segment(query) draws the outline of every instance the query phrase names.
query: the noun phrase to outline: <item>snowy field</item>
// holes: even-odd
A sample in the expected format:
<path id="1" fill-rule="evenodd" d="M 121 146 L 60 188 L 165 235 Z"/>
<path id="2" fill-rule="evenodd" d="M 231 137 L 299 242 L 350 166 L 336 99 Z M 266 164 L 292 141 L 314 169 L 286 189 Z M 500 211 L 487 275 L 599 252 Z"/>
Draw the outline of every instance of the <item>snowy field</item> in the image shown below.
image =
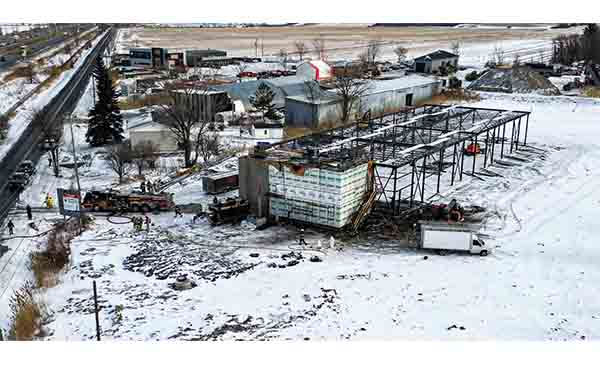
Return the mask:
<path id="1" fill-rule="evenodd" d="M 445 256 L 400 247 L 393 242 L 374 239 L 337 240 L 334 249 L 328 247 L 329 235 L 309 229 L 306 239 L 313 248 L 303 250 L 295 243 L 297 231 L 289 227 L 274 227 L 259 231 L 248 221 L 238 226 L 210 227 L 205 220 L 192 224 L 190 215 L 176 219 L 169 213 L 151 216 L 154 225 L 149 233 L 135 233 L 124 217 L 111 222 L 99 215 L 93 228 L 72 243 L 72 263 L 57 287 L 42 292 L 51 312 L 48 340 L 91 340 L 95 334 L 91 291 L 93 279 L 97 281 L 101 305 L 100 318 L 104 339 L 138 340 L 179 339 L 361 339 L 481 340 L 600 340 L 599 269 L 600 250 L 596 242 L 600 231 L 594 219 L 600 204 L 600 180 L 595 168 L 600 164 L 600 147 L 597 136 L 600 102 L 585 98 L 487 94 L 475 106 L 531 111 L 528 141 L 546 155 L 518 166 L 497 170 L 503 177 L 474 180 L 467 178 L 443 194 L 483 206 L 493 213 L 484 224 L 494 253 L 487 257 L 454 254 Z M 198 181 L 192 180 L 171 190 L 179 204 L 208 201 Z M 53 190 L 57 185 L 68 186 L 69 178 L 52 182 L 47 168 L 43 167 L 39 183 L 21 198 L 35 206 L 44 189 Z M 14 258 L 9 262 L 7 272 L 0 275 L 1 281 L 11 277 L 9 288 L 15 288 L 31 275 Z M 15 239 L 6 242 L 12 250 L 0 259 L 0 270 L 6 263 L 7 255 L 25 252 L 42 242 Z M 82 179 L 84 186 L 114 182 L 114 177 L 90 176 L 102 169 L 92 164 Z M 189 291 L 178 291 L 169 287 L 182 271 L 198 285 Z M 0 318 L 6 318 L 9 289 L 0 299 Z M 91 153 L 82 142 L 83 128 L 76 128 L 80 153 Z M 51 220 L 53 213 L 46 213 L 42 221 Z M 310 261 L 317 255 L 323 262 Z M 0 325 L 7 329 L 6 319 Z"/>

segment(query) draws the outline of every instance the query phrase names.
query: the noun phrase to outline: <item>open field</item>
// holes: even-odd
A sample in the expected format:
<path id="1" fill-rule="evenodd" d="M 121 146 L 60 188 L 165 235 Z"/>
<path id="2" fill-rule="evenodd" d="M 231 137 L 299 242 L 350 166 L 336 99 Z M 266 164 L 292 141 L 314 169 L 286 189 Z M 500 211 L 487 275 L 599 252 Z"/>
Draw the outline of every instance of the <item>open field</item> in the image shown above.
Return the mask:
<path id="1" fill-rule="evenodd" d="M 213 48 L 226 50 L 231 56 L 260 56 L 264 51 L 264 55 L 276 55 L 282 48 L 290 52 L 294 51 L 293 43 L 298 40 L 304 41 L 311 50 L 311 40 L 317 37 L 324 37 L 327 50 L 326 56 L 331 59 L 352 58 L 365 51 L 366 44 L 371 40 L 383 41 L 382 59 L 394 59 L 393 48 L 399 42 L 409 49 L 409 56 L 415 56 L 439 48 L 448 48 L 451 42 L 458 40 L 462 42 L 464 48 L 481 48 L 481 45 L 492 45 L 489 51 L 479 49 L 478 55 L 488 55 L 496 44 L 500 44 L 506 49 L 520 48 L 515 46 L 527 41 L 545 45 L 549 48 L 549 41 L 558 34 L 565 33 L 579 32 L 579 28 L 543 30 L 539 28 L 523 29 L 426 27 L 374 27 L 370 28 L 365 25 L 348 24 L 333 26 L 321 25 L 294 27 L 218 28 L 160 28 L 140 27 L 121 30 L 120 45 L 121 50 L 131 47 L 155 46 L 173 49 L 200 48 Z M 259 39 L 257 53 L 255 47 L 255 40 Z M 308 57 L 316 57 L 313 51 Z M 520 56 L 528 54 L 524 52 Z"/>

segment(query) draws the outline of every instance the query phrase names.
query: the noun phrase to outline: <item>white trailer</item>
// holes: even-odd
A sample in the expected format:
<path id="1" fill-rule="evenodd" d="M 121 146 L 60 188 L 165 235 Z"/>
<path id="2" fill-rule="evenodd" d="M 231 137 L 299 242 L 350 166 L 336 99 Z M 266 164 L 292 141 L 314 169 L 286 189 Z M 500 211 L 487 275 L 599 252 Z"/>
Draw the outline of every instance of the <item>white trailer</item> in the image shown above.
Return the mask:
<path id="1" fill-rule="evenodd" d="M 457 223 L 451 224 L 432 222 L 419 222 L 420 231 L 419 240 L 419 248 L 434 250 L 441 254 L 451 251 L 464 251 L 483 256 L 487 256 L 491 250 L 480 237 L 476 234 L 476 227 Z"/>

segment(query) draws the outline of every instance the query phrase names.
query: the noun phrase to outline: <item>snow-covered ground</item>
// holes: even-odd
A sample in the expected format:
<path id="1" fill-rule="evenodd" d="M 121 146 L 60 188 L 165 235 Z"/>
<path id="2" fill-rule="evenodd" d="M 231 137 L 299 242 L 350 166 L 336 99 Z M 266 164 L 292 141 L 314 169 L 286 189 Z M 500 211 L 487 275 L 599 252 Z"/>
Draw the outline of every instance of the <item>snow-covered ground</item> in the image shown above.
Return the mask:
<path id="1" fill-rule="evenodd" d="M 545 156 L 511 168 L 496 167 L 503 177 L 472 180 L 468 177 L 443 194 L 486 207 L 491 214 L 484 225 L 494 252 L 486 258 L 459 254 L 440 256 L 401 247 L 392 241 L 359 238 L 335 244 L 341 250 L 316 247 L 319 240 L 328 244 L 329 234 L 308 230 L 306 239 L 313 249 L 302 249 L 295 244 L 296 229 L 278 226 L 259 231 L 250 223 L 212 228 L 205 220 L 192 224 L 190 214 L 176 220 L 170 212 L 151 216 L 154 225 L 149 233 L 134 233 L 130 224 L 115 224 L 98 215 L 95 226 L 72 243 L 72 263 L 58 286 L 43 292 L 52 314 L 49 340 L 80 340 L 93 339 L 92 280 L 97 280 L 101 306 L 100 318 L 104 339 L 306 339 L 543 340 L 592 340 L 600 338 L 599 269 L 600 250 L 596 242 L 600 233 L 595 217 L 600 204 L 599 177 L 596 167 L 600 164 L 600 143 L 596 140 L 600 102 L 586 98 L 484 93 L 476 106 L 532 111 L 527 142 L 545 152 Z M 203 202 L 211 198 L 202 193 L 199 178 L 168 190 L 182 203 Z M 187 291 L 175 291 L 169 286 L 182 271 L 198 285 Z M 43 174 L 37 186 L 22 199 L 35 202 L 52 178 Z M 37 243 L 13 239 L 6 243 L 20 254 Z M 107 179 L 106 175 L 94 177 L 83 173 L 82 183 L 87 186 Z M 13 276 L 11 288 L 28 277 L 27 269 L 20 269 Z M 78 149 L 86 154 L 81 128 L 77 128 Z M 0 298 L 0 313 L 7 314 L 7 294 Z M 291 251 L 302 252 L 303 258 L 287 256 Z M 311 256 L 318 256 L 323 262 L 310 262 Z M 102 171 L 92 164 L 88 171 Z M 0 259 L 0 270 L 4 264 L 6 255 Z M 128 222 L 123 217 L 112 222 Z"/>

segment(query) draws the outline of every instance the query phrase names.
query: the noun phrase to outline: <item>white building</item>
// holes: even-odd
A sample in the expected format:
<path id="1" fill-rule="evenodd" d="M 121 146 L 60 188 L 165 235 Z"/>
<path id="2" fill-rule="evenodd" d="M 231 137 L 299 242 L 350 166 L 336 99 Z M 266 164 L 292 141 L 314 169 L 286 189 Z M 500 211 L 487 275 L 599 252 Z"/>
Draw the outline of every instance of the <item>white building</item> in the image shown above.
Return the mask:
<path id="1" fill-rule="evenodd" d="M 254 123 L 251 128 L 250 133 L 251 137 L 262 140 L 279 140 L 283 139 L 284 131 L 283 124 L 277 123 Z"/>
<path id="2" fill-rule="evenodd" d="M 127 123 L 127 127 L 129 134 L 130 143 L 132 147 L 149 141 L 153 143 L 157 146 L 160 153 L 177 151 L 178 147 L 176 139 L 170 129 L 164 125 L 153 121 L 150 114 L 146 114 L 129 119 Z"/>
<path id="3" fill-rule="evenodd" d="M 309 61 L 301 63 L 297 68 L 295 75 L 309 80 L 316 80 L 318 81 L 331 79 L 333 74 L 330 65 L 325 62 L 321 60 L 316 60 L 314 61 Z"/>

